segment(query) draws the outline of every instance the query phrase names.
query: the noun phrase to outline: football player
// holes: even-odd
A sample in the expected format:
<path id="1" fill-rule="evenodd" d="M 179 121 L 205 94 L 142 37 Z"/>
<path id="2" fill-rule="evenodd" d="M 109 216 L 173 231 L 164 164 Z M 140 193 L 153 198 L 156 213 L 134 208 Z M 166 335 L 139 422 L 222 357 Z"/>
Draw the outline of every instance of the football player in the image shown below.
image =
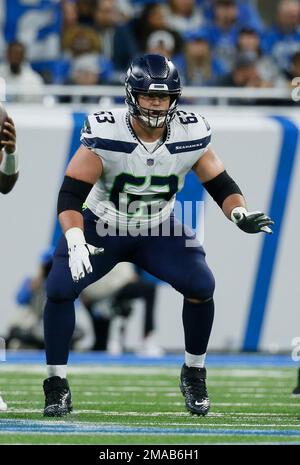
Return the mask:
<path id="1" fill-rule="evenodd" d="M 206 385 L 205 356 L 214 316 L 214 277 L 205 260 L 205 253 L 193 232 L 174 217 L 173 210 L 176 193 L 183 187 L 185 175 L 192 169 L 229 219 L 247 233 L 270 232 L 271 219 L 262 212 L 249 212 L 239 187 L 229 175 L 210 144 L 211 130 L 207 121 L 200 115 L 177 109 L 181 89 L 180 78 L 174 64 L 163 56 L 149 54 L 135 59 L 128 70 L 125 82 L 127 108 L 99 112 L 89 116 L 83 127 L 80 146 L 68 165 L 58 198 L 58 214 L 64 234 L 57 247 L 47 285 L 47 301 L 44 314 L 45 341 L 48 372 L 48 378 L 44 381 L 45 403 L 44 416 L 63 416 L 72 410 L 71 394 L 66 375 L 69 347 L 74 327 L 74 301 L 85 287 L 101 278 L 119 262 L 131 262 L 171 285 L 183 295 L 183 323 L 185 339 L 185 362 L 181 369 L 180 386 L 188 411 L 198 415 L 206 415 L 210 406 Z M 193 238 L 193 247 L 186 246 Z M 87 208 L 82 212 L 83 202 Z"/>
<path id="2" fill-rule="evenodd" d="M 16 150 L 16 133 L 14 124 L 13 120 L 9 117 L 7 117 L 2 130 L 1 135 L 3 139 L 0 143 L 3 148 L 0 152 L 0 191 L 2 194 L 6 194 L 10 192 L 14 186 L 17 180 L 18 176 L 18 156 Z M 0 411 L 5 411 L 7 408 L 7 406 L 0 395 Z"/>

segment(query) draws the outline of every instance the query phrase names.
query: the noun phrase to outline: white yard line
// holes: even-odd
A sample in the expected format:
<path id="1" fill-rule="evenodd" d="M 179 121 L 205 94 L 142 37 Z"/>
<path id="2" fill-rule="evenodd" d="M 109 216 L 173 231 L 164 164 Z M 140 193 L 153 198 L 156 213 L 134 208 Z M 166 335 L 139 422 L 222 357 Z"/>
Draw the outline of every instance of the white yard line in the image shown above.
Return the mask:
<path id="1" fill-rule="evenodd" d="M 92 365 L 76 366 L 69 365 L 68 369 L 68 373 L 73 374 L 83 374 L 92 376 L 96 373 L 101 373 L 125 375 L 155 375 L 176 376 L 180 372 L 181 364 L 176 367 L 167 365 L 158 367 L 148 366 L 143 367 L 123 365 L 103 366 Z M 244 368 L 232 368 L 228 369 L 211 367 L 208 366 L 208 374 L 209 378 L 217 377 L 218 379 L 221 377 L 230 378 L 234 377 L 238 378 L 242 377 L 253 378 L 251 377 L 272 378 L 290 378 L 291 374 L 290 374 L 292 367 L 280 367 L 276 370 L 272 367 L 269 368 L 264 366 L 260 368 L 247 368 L 246 363 Z M 0 365 L 0 378 L 7 373 L 25 373 L 46 374 L 46 370 L 45 366 L 39 365 L 34 365 L 10 364 L 5 362 Z"/>
<path id="2" fill-rule="evenodd" d="M 104 410 L 92 409 L 75 409 L 72 415 L 87 414 L 93 414 L 107 416 L 122 416 L 135 417 L 139 416 L 144 417 L 179 416 L 185 416 L 190 415 L 185 411 L 180 412 L 174 411 L 170 411 L 164 412 L 160 411 L 150 412 L 146 412 L 124 411 L 120 412 Z M 283 413 L 280 414 L 276 413 L 267 412 L 263 413 L 256 413 L 236 412 L 232 413 L 224 412 L 225 413 L 215 412 L 209 413 L 207 418 L 220 417 L 228 417 L 232 418 L 236 416 L 263 417 L 268 417 L 272 416 L 277 418 L 280 417 L 286 417 L 295 416 L 295 414 Z M 8 412 L 3 412 L 3 414 L 12 413 L 41 413 L 41 409 L 27 409 L 9 408 Z M 199 418 L 195 416 L 195 420 L 199 420 Z"/>
<path id="3" fill-rule="evenodd" d="M 133 405 L 157 405 L 158 402 L 152 401 L 110 401 L 106 400 L 90 401 L 80 401 L 76 400 L 76 405 Z M 265 406 L 265 404 L 261 404 L 245 402 L 227 403 L 229 402 L 213 402 L 213 407 L 260 407 Z M 299 407 L 299 403 L 268 402 L 267 407 L 280 407 L 297 408 Z M 15 405 L 21 404 L 25 405 L 36 404 L 41 404 L 41 401 L 14 400 L 9 401 L 9 405 L 17 404 Z M 182 402 L 163 402 L 162 405 L 171 406 L 178 406 L 182 405 Z M 7 391 L 7 394 L 9 394 L 13 391 Z"/>

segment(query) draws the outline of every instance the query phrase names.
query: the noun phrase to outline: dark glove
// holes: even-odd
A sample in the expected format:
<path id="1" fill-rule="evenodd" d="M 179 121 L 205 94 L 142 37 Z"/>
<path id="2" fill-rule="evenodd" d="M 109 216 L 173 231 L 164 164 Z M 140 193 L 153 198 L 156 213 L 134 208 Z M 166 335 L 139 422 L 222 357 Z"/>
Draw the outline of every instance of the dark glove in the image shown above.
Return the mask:
<path id="1" fill-rule="evenodd" d="M 267 215 L 262 212 L 256 211 L 252 212 L 248 212 L 244 207 L 235 207 L 231 213 L 231 220 L 243 231 L 251 234 L 260 232 L 264 232 L 268 234 L 272 234 L 273 232 L 269 226 L 275 223 Z"/>

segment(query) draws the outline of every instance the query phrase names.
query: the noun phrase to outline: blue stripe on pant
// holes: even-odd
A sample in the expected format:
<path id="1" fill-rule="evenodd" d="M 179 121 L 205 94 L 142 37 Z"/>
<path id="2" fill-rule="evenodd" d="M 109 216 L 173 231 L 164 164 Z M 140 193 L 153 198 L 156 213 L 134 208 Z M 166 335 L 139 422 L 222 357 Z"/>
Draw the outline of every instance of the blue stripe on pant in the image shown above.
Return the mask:
<path id="1" fill-rule="evenodd" d="M 99 256 L 91 257 L 93 272 L 77 283 L 73 283 L 68 264 L 67 244 L 64 237 L 60 238 L 54 257 L 53 265 L 47 281 L 47 295 L 48 299 L 45 310 L 44 322 L 45 328 L 45 339 L 48 364 L 63 364 L 67 362 L 69 346 L 74 327 L 74 301 L 85 287 L 99 279 L 110 271 L 118 262 L 127 261 L 137 265 L 162 280 L 170 284 L 185 297 L 202 301 L 212 298 L 214 290 L 214 278 L 205 260 L 205 253 L 200 244 L 196 247 L 186 247 L 186 240 L 191 240 L 191 233 L 187 226 L 183 227 L 177 220 L 172 217 L 171 222 L 171 234 L 167 236 L 160 235 L 155 237 L 149 236 L 109 236 L 101 237 L 97 234 L 96 227 L 97 217 L 87 209 L 83 214 L 85 235 L 87 242 L 98 247 L 104 247 L 104 254 Z M 182 230 L 182 236 L 174 235 L 175 228 Z M 201 314 L 199 316 L 201 327 Z"/>

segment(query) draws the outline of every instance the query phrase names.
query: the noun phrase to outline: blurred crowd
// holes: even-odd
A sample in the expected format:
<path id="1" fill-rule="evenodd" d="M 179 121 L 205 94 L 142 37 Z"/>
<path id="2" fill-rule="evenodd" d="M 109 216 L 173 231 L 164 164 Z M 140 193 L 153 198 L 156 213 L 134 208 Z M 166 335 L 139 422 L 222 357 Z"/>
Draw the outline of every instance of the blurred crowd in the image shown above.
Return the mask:
<path id="1" fill-rule="evenodd" d="M 138 299 L 143 308 L 142 325 L 141 331 L 136 331 L 136 354 L 142 356 L 158 357 L 163 355 L 163 351 L 156 341 L 155 305 L 157 282 L 146 277 L 140 269 L 127 262 L 122 262 L 117 265 L 106 275 L 102 279 L 87 287 L 75 303 L 77 309 L 84 310 L 90 321 L 89 330 L 77 321 L 72 341 L 72 348 L 106 351 L 112 355 L 119 355 L 124 352 L 133 350 L 132 343 L 128 335 L 128 326 L 134 310 L 134 303 Z M 44 343 L 43 316 L 46 299 L 46 283 L 48 275 L 51 269 L 55 247 L 51 246 L 41 253 L 35 274 L 24 279 L 17 290 L 16 299 L 19 309 L 11 321 L 10 326 L 5 338 L 7 347 L 11 349 L 27 348 L 44 349 Z M 92 335 L 92 341 L 89 336 L 86 342 L 87 334 Z"/>
<path id="2" fill-rule="evenodd" d="M 257 6 L 258 2 L 249 0 L 162 0 L 158 2 L 142 0 L 62 0 L 45 2 L 52 5 L 39 11 L 40 15 L 53 14 L 43 23 L 38 15 L 25 18 L 17 33 L 11 35 L 14 40 L 2 42 L 2 62 L 0 66 L 0 74 L 8 83 L 39 86 L 50 83 L 71 85 L 120 84 L 124 82 L 124 74 L 132 58 L 143 53 L 158 53 L 171 58 L 179 69 L 184 85 L 206 86 L 274 88 L 289 87 L 293 78 L 300 76 L 300 0 L 288 0 L 272 1 L 276 10 L 273 21 L 269 25 Z M 40 29 L 35 25 L 35 21 L 44 26 Z M 67 95 L 62 101 L 68 101 Z M 85 97 L 88 101 L 94 97 Z"/>

